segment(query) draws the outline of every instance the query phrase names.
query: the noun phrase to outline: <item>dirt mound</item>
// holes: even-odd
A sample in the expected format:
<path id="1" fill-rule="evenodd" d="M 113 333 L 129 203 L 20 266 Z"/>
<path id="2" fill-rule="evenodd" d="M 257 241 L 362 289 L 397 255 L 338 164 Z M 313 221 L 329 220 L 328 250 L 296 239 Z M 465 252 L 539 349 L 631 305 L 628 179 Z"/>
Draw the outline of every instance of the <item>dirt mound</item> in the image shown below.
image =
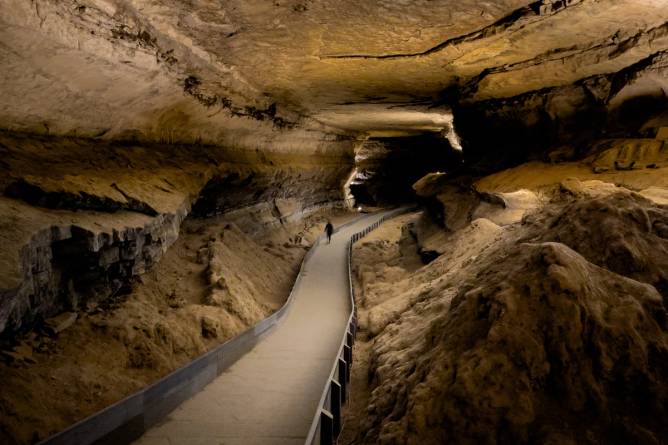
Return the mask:
<path id="1" fill-rule="evenodd" d="M 422 325 L 420 342 L 406 342 L 405 347 L 380 352 L 376 376 L 382 389 L 374 392 L 372 424 L 366 441 L 384 443 L 562 443 L 566 442 L 587 443 L 591 437 L 606 438 L 607 442 L 644 442 L 653 435 L 648 430 L 660 431 L 664 440 L 668 434 L 660 420 L 667 415 L 668 391 L 662 379 L 668 372 L 668 334 L 666 330 L 666 313 L 661 297 L 654 288 L 599 268 L 566 246 L 556 243 L 520 244 L 503 262 L 497 262 L 461 287 L 449 310 L 443 311 L 444 301 L 438 298 L 409 310 L 402 318 Z M 377 342 L 397 346 L 399 330 L 389 328 Z"/>
<path id="2" fill-rule="evenodd" d="M 574 197 L 567 194 L 524 218 L 523 223 L 494 228 L 481 250 L 475 242 L 482 219 L 442 240 L 444 253 L 431 263 L 381 287 L 367 280 L 363 297 L 368 305 L 377 291 L 384 290 L 385 300 L 405 299 L 403 312 L 395 313 L 377 331 L 371 351 L 369 374 L 372 388 L 366 420 L 357 439 L 361 443 L 463 443 L 550 443 L 554 444 L 633 443 L 659 444 L 668 441 L 668 430 L 662 420 L 668 416 L 668 319 L 665 301 L 665 275 L 668 270 L 668 249 L 665 226 L 668 221 L 668 209 L 628 190 L 610 187 Z M 424 289 L 418 299 L 407 289 Z M 370 314 L 383 309 L 384 303 L 369 309 Z"/>
<path id="3" fill-rule="evenodd" d="M 655 286 L 664 297 L 668 299 L 668 208 L 657 205 L 640 195 L 620 188 L 615 193 L 592 199 L 578 200 L 568 205 L 555 216 L 539 217 L 543 219 L 536 228 L 539 233 L 536 237 L 543 241 L 553 241 L 563 243 L 577 251 L 589 261 L 624 276 Z"/>

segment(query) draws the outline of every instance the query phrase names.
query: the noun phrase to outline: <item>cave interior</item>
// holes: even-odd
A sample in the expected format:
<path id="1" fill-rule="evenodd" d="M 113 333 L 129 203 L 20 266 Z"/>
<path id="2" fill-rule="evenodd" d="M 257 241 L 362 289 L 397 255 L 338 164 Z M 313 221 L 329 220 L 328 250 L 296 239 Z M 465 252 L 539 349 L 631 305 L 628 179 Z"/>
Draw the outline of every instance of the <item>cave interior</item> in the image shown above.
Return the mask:
<path id="1" fill-rule="evenodd" d="M 354 250 L 354 284 L 360 288 L 360 327 L 365 377 L 356 382 L 365 398 L 348 408 L 349 443 L 668 443 L 668 212 L 668 0 L 274 0 L 0 0 L 0 380 L 6 382 L 0 396 L 0 443 L 34 444 L 147 385 L 267 317 L 284 302 L 305 251 L 332 218 L 339 224 L 360 216 L 407 205 L 414 211 Z M 85 366 L 80 362 L 107 350 L 110 356 Z M 73 389 L 58 390 L 50 380 L 73 382 Z M 99 377 L 114 362 L 111 376 Z"/>

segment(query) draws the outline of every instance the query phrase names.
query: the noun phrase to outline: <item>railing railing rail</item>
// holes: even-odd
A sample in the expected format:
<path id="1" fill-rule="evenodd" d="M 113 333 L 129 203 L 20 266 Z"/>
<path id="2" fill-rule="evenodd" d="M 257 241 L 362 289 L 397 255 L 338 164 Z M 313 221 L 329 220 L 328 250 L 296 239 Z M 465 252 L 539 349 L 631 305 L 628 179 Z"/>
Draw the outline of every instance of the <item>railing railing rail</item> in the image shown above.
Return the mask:
<path id="1" fill-rule="evenodd" d="M 232 338 L 147 387 L 84 419 L 39 443 L 39 445 L 54 445 L 127 444 L 139 438 L 147 430 L 155 425 L 180 404 L 197 393 L 252 348 L 287 315 L 302 277 L 304 266 L 325 236 L 320 236 L 302 260 L 299 272 L 286 303 L 276 312 L 239 335 Z M 313 422 L 307 438 L 307 444 L 332 443 L 341 431 L 341 410 L 348 398 L 347 386 L 349 381 L 352 361 L 352 348 L 357 326 L 351 265 L 352 245 L 386 220 L 409 209 L 398 209 L 387 213 L 376 222 L 360 232 L 353 235 L 349 241 L 347 257 L 350 299 L 352 308 L 345 333 Z M 336 231 L 359 221 L 354 220 L 339 227 Z"/>
<path id="2" fill-rule="evenodd" d="M 318 406 L 305 442 L 306 445 L 331 445 L 335 443 L 343 428 L 342 419 L 342 409 L 349 399 L 348 386 L 350 382 L 353 359 L 352 349 L 357 330 L 357 312 L 352 275 L 352 252 L 353 244 L 380 226 L 384 221 L 411 210 L 407 206 L 386 213 L 378 220 L 361 231 L 352 235 L 348 243 L 346 260 L 347 262 L 351 310 L 338 353 L 334 359 L 332 369 L 326 383 Z"/>
<path id="3" fill-rule="evenodd" d="M 245 331 L 169 374 L 158 381 L 82 420 L 62 431 L 42 441 L 37 445 L 55 445 L 126 444 L 138 439 L 146 430 L 155 425 L 180 404 L 193 396 L 251 349 L 287 315 L 302 277 L 304 266 L 324 238 L 324 234 L 316 240 L 301 262 L 300 269 L 289 296 L 284 305 L 276 312 Z M 354 220 L 339 227 L 337 231 L 358 221 Z"/>

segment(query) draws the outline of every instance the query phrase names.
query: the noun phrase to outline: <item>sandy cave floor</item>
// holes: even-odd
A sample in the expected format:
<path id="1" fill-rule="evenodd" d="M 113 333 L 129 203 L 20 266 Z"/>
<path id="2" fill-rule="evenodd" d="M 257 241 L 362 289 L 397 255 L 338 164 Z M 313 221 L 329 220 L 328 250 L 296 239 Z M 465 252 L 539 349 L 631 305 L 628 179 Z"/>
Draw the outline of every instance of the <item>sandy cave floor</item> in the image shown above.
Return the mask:
<path id="1" fill-rule="evenodd" d="M 80 313 L 75 323 L 55 336 L 39 331 L 28 334 L 11 354 L 4 353 L 0 368 L 0 381 L 4 383 L 0 396 L 0 444 L 34 443 L 103 408 L 151 383 L 256 323 L 278 309 L 288 296 L 300 263 L 308 247 L 322 232 L 327 217 L 337 226 L 358 215 L 344 212 L 332 214 L 320 211 L 301 221 L 250 236 L 223 216 L 203 219 L 187 219 L 182 226 L 180 237 L 156 266 L 133 284 L 131 292 Z"/>

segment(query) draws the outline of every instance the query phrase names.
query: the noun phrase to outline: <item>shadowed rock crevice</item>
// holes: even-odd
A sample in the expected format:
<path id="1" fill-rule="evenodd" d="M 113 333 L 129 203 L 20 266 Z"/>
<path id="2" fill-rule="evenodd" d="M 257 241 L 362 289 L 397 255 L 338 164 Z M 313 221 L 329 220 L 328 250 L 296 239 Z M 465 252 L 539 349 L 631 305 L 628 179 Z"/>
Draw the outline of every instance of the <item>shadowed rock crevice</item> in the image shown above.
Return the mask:
<path id="1" fill-rule="evenodd" d="M 107 198 L 90 195 L 84 192 L 77 195 L 68 193 L 48 192 L 22 178 L 9 184 L 5 189 L 5 196 L 16 199 L 22 200 L 32 205 L 57 209 L 86 209 L 112 212 L 120 210 L 127 207 L 130 203 L 123 203 Z"/>
<path id="2" fill-rule="evenodd" d="M 454 109 L 455 123 L 467 149 L 465 154 L 468 165 L 478 165 L 482 173 L 492 168 L 506 168 L 529 159 L 559 161 L 583 157 L 589 152 L 597 140 L 613 138 L 653 138 L 658 132 L 668 100 L 660 82 L 656 81 L 656 76 L 664 76 L 667 69 L 665 52 L 660 51 L 617 73 L 588 78 L 569 86 L 544 89 L 505 99 L 497 99 L 474 103 L 463 103 Z"/>
<path id="3" fill-rule="evenodd" d="M 356 173 L 350 185 L 351 192 L 357 203 L 363 205 L 378 205 L 382 206 L 413 202 L 416 197 L 412 188 L 412 184 L 429 172 L 438 171 L 453 171 L 461 166 L 461 153 L 453 148 L 448 140 L 440 135 L 424 135 L 424 136 L 389 138 L 369 138 L 356 151 L 355 163 Z"/>

